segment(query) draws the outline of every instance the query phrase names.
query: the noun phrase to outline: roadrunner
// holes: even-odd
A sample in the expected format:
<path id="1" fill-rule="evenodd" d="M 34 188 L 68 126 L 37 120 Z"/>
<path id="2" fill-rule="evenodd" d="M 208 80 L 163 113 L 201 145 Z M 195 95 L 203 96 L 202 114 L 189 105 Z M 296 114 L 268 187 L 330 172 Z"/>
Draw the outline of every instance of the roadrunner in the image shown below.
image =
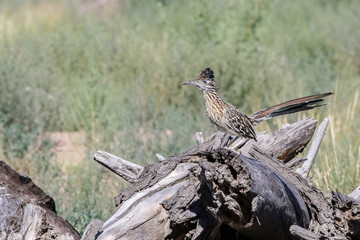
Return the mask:
<path id="1" fill-rule="evenodd" d="M 237 137 L 243 137 L 247 139 L 254 139 L 256 142 L 256 134 L 254 129 L 257 124 L 263 121 L 284 115 L 316 108 L 325 105 L 323 104 L 318 104 L 323 101 L 323 98 L 333 94 L 331 92 L 294 99 L 256 112 L 248 116 L 229 103 L 225 102 L 218 94 L 219 89 L 215 84 L 215 79 L 213 71 L 209 68 L 203 69 L 197 79 L 192 81 L 184 82 L 183 85 L 193 85 L 202 90 L 204 96 L 206 108 L 206 114 L 212 123 L 217 126 L 218 129 Z"/>

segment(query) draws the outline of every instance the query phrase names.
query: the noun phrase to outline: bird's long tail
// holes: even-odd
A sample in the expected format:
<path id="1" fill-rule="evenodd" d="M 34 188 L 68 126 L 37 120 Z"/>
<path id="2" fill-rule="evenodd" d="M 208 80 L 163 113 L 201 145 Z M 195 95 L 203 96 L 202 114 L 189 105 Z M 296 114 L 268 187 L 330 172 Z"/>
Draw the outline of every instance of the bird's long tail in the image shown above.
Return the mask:
<path id="1" fill-rule="evenodd" d="M 280 116 L 303 111 L 323 106 L 327 104 L 320 104 L 323 102 L 324 98 L 334 93 L 330 92 L 327 93 L 319 94 L 295 99 L 276 105 L 256 112 L 250 115 L 254 122 L 254 123 L 258 123 L 265 120 L 275 118 Z"/>

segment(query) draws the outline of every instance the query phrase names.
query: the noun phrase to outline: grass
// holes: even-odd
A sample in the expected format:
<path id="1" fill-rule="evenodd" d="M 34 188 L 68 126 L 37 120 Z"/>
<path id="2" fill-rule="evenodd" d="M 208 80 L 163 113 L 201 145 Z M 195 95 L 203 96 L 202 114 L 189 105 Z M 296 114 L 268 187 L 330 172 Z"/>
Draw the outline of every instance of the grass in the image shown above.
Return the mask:
<path id="1" fill-rule="evenodd" d="M 303 1 L 289 2 L 284 0 L 228 1 L 123 1 L 94 10 L 74 1 L 6 1 L 0 2 L 0 113 L 2 144 L 0 155 L 15 168 L 30 175 L 38 185 L 55 198 L 60 215 L 68 220 L 81 232 L 92 218 L 107 219 L 114 211 L 111 199 L 127 184 L 90 160 L 95 150 L 102 149 L 142 165 L 156 161 L 155 152 L 165 156 L 174 155 L 194 145 L 194 133 L 201 130 L 206 137 L 215 130 L 205 118 L 202 96 L 197 90 L 181 87 L 181 82 L 194 78 L 205 66 L 213 68 L 222 96 L 246 112 L 250 113 L 275 103 L 304 95 L 330 91 L 336 92 L 329 105 L 323 109 L 271 121 L 260 126 L 258 131 L 277 128 L 287 121 L 294 121 L 309 115 L 320 120 L 327 115 L 331 122 L 311 174 L 315 183 L 327 192 L 330 187 L 348 194 L 360 181 L 360 141 L 358 137 L 360 76 L 360 34 L 357 24 L 360 20 L 360 3 L 356 1 Z M 68 162 L 82 162 L 64 166 L 56 157 L 53 144 L 45 136 L 48 131 L 85 131 L 87 155 L 84 159 L 68 159 Z"/>

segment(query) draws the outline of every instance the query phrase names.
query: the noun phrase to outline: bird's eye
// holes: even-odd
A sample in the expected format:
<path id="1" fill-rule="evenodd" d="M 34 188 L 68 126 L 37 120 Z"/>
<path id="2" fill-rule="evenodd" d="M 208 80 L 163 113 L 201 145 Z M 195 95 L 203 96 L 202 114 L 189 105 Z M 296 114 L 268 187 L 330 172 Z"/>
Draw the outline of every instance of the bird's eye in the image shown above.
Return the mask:
<path id="1" fill-rule="evenodd" d="M 202 81 L 206 84 L 209 84 L 210 82 L 210 80 L 204 80 Z"/>

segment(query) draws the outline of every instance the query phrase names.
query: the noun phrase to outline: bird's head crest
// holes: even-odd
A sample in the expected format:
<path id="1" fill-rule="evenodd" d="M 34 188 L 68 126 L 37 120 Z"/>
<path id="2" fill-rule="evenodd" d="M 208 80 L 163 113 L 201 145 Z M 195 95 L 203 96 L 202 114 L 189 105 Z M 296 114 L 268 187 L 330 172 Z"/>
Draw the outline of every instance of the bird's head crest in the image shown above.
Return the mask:
<path id="1" fill-rule="evenodd" d="M 214 77 L 214 72 L 209 68 L 205 68 L 207 69 L 202 70 L 198 77 L 198 80 L 202 80 L 207 79 L 214 80 L 215 76 Z"/>

